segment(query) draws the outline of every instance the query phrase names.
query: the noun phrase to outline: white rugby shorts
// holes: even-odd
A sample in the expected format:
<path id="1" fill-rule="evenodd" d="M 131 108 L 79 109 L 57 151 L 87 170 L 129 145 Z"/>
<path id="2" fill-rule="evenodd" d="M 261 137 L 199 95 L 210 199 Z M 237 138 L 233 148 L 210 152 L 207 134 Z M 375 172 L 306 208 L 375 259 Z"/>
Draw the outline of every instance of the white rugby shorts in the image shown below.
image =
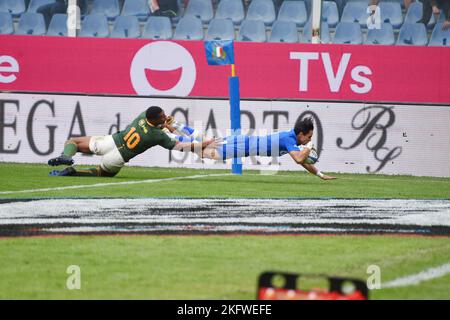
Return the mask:
<path id="1" fill-rule="evenodd" d="M 124 160 L 119 152 L 111 135 L 106 136 L 92 136 L 89 143 L 89 147 L 90 151 L 96 155 L 102 156 L 100 165 L 101 169 L 107 172 L 112 173 L 118 173 L 125 164 Z"/>

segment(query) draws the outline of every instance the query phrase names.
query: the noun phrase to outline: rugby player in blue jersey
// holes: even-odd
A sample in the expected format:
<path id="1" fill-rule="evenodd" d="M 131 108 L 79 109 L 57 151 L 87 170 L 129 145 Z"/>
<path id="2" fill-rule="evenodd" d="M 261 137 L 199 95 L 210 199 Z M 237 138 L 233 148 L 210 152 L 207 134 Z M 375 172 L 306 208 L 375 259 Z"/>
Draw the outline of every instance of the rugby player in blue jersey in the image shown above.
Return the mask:
<path id="1" fill-rule="evenodd" d="M 323 173 L 314 166 L 315 158 L 310 156 L 311 150 L 315 148 L 311 140 L 313 135 L 314 125 L 311 118 L 306 118 L 297 122 L 292 130 L 278 132 L 270 135 L 262 136 L 233 135 L 224 138 L 223 144 L 215 145 L 211 147 L 206 147 L 203 151 L 203 158 L 208 158 L 216 160 L 223 160 L 233 158 L 239 158 L 251 156 L 282 156 L 288 153 L 296 163 L 301 165 L 309 172 L 319 177 L 324 180 L 331 180 L 337 178 Z M 185 126 L 181 130 L 188 136 L 175 136 L 172 138 L 184 142 L 196 140 L 190 132 L 194 131 L 190 128 Z M 166 127 L 173 133 L 176 129 L 171 127 L 173 119 L 170 117 Z"/>

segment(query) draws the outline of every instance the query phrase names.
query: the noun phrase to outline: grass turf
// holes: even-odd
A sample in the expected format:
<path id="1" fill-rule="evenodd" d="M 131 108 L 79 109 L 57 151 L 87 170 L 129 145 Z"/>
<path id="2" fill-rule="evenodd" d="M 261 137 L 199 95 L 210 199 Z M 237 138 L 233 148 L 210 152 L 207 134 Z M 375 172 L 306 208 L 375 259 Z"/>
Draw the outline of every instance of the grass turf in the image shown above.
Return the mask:
<path id="1" fill-rule="evenodd" d="M 383 282 L 450 262 L 450 241 L 446 238 L 368 236 L 334 236 L 330 237 L 310 236 L 119 236 L 94 237 L 87 236 L 55 238 L 9 238 L 0 240 L 0 299 L 7 299 L 255 299 L 257 277 L 262 271 L 277 270 L 305 273 L 322 273 L 368 279 L 367 266 L 374 264 L 381 267 Z M 410 198 L 425 199 L 450 198 L 450 179 L 402 176 L 337 174 L 338 180 L 325 182 L 305 172 L 280 172 L 276 175 L 260 175 L 256 172 L 247 172 L 242 176 L 205 177 L 193 180 L 164 181 L 159 183 L 108 186 L 39 192 L 0 194 L 0 198 L 69 197 L 170 197 L 270 198 L 309 197 L 356 198 Z M 126 167 L 116 178 L 48 177 L 49 167 L 41 165 L 1 163 L 0 168 L 0 192 L 79 185 L 133 181 L 227 172 L 223 170 L 202 170 Z M 371 291 L 371 297 L 375 299 L 450 299 L 450 274 L 443 277 L 413 286 Z M 67 277 L 66 270 L 69 265 L 80 265 L 82 274 L 82 290 L 68 290 L 65 286 Z"/>
<path id="2" fill-rule="evenodd" d="M 66 197 L 122 197 L 126 198 L 145 197 L 196 197 L 200 198 L 211 197 L 256 198 L 324 197 L 339 198 L 412 198 L 423 199 L 450 198 L 450 179 L 444 178 L 375 175 L 337 174 L 338 179 L 331 181 L 322 181 L 317 177 L 303 171 L 281 171 L 276 175 L 262 175 L 257 171 L 248 171 L 242 176 L 236 176 L 206 177 L 188 181 L 184 180 L 168 181 L 151 184 L 115 185 L 74 189 L 24 193 L 0 194 L 0 198 Z M 2 163 L 0 167 L 0 191 L 15 191 L 33 189 L 62 187 L 76 185 L 88 185 L 102 183 L 110 183 L 179 177 L 184 176 L 205 174 L 225 174 L 229 172 L 224 170 L 208 170 L 126 167 L 115 178 L 75 177 L 48 177 L 49 167 L 45 165 L 20 164 Z"/>
<path id="3" fill-rule="evenodd" d="M 7 239 L 0 240 L 0 255 L 5 263 L 0 265 L 0 299 L 196 299 L 255 299 L 258 274 L 264 271 L 273 270 L 357 277 L 365 280 L 370 275 L 366 274 L 368 265 L 378 265 L 381 269 L 381 282 L 392 280 L 398 277 L 417 273 L 429 267 L 436 267 L 450 261 L 450 244 L 447 238 L 425 238 L 370 236 L 366 237 L 342 236 L 323 237 L 317 236 L 182 236 L 118 236 L 94 237 L 83 237 Z M 450 274 L 444 277 L 413 286 L 371 291 L 371 299 L 450 299 Z M 81 290 L 67 290 L 66 283 L 68 276 L 66 270 L 69 265 L 78 265 L 81 270 Z"/>

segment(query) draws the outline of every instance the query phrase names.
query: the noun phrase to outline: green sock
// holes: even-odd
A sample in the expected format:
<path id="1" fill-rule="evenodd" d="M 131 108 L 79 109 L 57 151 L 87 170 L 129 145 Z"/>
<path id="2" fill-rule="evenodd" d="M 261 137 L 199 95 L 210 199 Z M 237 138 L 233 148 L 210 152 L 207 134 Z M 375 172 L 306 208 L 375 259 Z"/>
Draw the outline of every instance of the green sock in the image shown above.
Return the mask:
<path id="1" fill-rule="evenodd" d="M 75 143 L 71 142 L 66 144 L 65 144 L 63 152 L 64 155 L 72 157 L 73 156 L 77 153 L 77 145 Z"/>
<path id="2" fill-rule="evenodd" d="M 99 172 L 97 168 L 89 168 L 91 169 L 81 170 L 76 170 L 76 172 L 72 175 L 75 176 L 92 176 L 96 177 L 99 176 Z"/>

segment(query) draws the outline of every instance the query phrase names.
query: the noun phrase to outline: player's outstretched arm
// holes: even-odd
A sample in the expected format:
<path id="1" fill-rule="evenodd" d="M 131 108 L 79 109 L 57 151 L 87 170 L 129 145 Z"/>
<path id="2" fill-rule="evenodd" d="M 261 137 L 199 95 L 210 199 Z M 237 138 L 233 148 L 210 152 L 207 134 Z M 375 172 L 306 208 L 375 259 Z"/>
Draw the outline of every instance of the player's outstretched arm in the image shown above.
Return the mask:
<path id="1" fill-rule="evenodd" d="M 310 164 L 302 163 L 301 165 L 308 171 L 312 174 L 315 175 L 317 175 L 319 177 L 323 180 L 330 180 L 337 179 L 337 177 L 331 176 L 329 176 L 324 174 L 312 164 Z"/>

